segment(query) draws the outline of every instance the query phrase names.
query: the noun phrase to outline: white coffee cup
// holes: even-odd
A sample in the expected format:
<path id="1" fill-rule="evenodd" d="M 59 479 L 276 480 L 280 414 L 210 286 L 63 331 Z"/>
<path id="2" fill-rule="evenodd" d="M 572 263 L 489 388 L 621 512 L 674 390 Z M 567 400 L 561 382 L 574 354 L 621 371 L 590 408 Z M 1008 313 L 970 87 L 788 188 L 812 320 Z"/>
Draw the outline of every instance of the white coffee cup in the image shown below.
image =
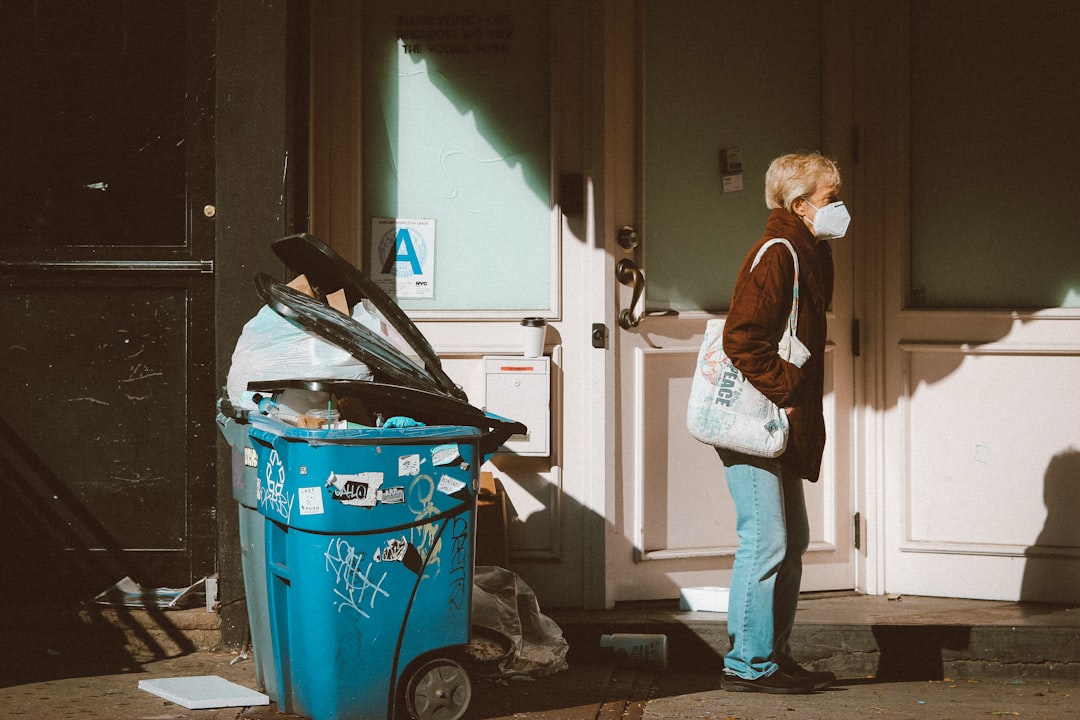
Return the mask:
<path id="1" fill-rule="evenodd" d="M 535 317 L 527 317 L 522 320 L 524 355 L 527 357 L 541 357 L 543 354 L 546 329 L 546 323 L 543 318 Z"/>

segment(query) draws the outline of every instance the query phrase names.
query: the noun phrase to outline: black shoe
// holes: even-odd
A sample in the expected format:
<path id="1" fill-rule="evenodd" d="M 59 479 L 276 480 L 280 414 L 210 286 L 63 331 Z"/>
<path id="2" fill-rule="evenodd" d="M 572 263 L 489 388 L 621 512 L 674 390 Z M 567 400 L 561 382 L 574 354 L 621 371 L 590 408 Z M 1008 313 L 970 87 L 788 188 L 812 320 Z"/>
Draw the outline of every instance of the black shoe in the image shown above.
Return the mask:
<path id="1" fill-rule="evenodd" d="M 806 669 L 799 665 L 793 663 L 791 666 L 783 665 L 781 669 L 795 679 L 809 682 L 814 690 L 822 690 L 832 685 L 837 679 L 835 674 L 830 671 L 813 671 Z"/>
<path id="2" fill-rule="evenodd" d="M 740 692 L 757 692 L 775 694 L 806 694 L 813 691 L 813 684 L 808 680 L 793 677 L 779 669 L 771 674 L 752 680 L 744 679 L 726 672 L 722 674 L 721 686 L 725 691 Z"/>

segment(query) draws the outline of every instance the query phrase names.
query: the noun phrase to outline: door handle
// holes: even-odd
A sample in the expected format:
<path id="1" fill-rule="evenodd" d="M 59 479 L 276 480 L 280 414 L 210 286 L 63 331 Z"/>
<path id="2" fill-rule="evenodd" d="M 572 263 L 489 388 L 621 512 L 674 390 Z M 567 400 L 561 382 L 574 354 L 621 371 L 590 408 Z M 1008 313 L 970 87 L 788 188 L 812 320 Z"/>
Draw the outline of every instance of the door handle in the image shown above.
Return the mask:
<path id="1" fill-rule="evenodd" d="M 617 262 L 615 270 L 616 279 L 622 284 L 632 287 L 633 291 L 629 308 L 621 309 L 618 320 L 620 327 L 626 330 L 632 329 L 640 324 L 643 316 L 643 312 L 641 307 L 645 288 L 645 277 L 643 272 L 632 259 L 624 258 Z"/>

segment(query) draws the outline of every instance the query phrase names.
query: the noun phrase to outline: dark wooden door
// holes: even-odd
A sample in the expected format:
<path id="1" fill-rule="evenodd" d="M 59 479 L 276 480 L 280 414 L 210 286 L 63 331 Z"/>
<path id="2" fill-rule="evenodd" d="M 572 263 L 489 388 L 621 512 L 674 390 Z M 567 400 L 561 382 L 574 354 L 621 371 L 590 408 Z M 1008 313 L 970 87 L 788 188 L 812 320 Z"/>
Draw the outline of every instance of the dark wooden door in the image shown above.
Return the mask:
<path id="1" fill-rule="evenodd" d="M 127 574 L 145 586 L 183 586 L 213 571 L 215 542 L 214 413 L 214 0 L 90 0 L 78 3 L 18 0 L 5 3 L 0 31 L 0 521 L 0 571 L 6 600 L 88 598 Z"/>

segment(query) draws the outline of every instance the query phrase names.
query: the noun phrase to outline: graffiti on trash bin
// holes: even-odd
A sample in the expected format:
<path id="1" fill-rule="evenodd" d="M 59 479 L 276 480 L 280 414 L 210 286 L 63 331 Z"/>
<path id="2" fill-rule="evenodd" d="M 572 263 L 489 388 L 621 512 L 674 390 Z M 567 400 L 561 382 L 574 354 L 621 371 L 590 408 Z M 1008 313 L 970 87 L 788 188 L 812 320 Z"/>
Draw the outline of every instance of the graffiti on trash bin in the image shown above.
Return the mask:
<path id="1" fill-rule="evenodd" d="M 364 553 L 355 549 L 346 538 L 332 538 L 325 553 L 326 569 L 335 576 L 334 594 L 338 599 L 334 601 L 340 613 L 344 609 L 351 609 L 366 619 L 372 617 L 367 610 L 374 611 L 376 599 L 381 596 L 389 599 L 390 593 L 381 586 L 387 575 L 386 570 L 376 579 L 372 569 L 375 560 L 368 560 L 364 567 Z M 367 611 L 363 607 L 366 603 Z"/>
<path id="2" fill-rule="evenodd" d="M 422 522 L 440 513 L 434 502 L 436 483 L 430 475 L 419 475 L 408 484 L 406 495 L 407 504 L 417 524 L 410 529 L 410 541 L 417 549 L 421 557 L 428 559 L 425 568 L 433 570 L 432 574 L 425 572 L 424 577 L 434 577 L 439 571 L 441 540 L 437 540 L 438 528 L 435 524 Z"/>
<path id="3" fill-rule="evenodd" d="M 270 448 L 257 491 L 257 500 L 261 508 L 267 508 L 276 513 L 287 522 L 290 520 L 293 498 L 285 490 L 286 484 L 285 469 L 276 449 Z"/>
<path id="4" fill-rule="evenodd" d="M 463 516 L 458 516 L 453 519 L 452 530 L 451 576 L 449 602 L 452 609 L 459 610 L 465 607 L 469 597 L 467 590 L 467 576 L 469 545 L 468 522 Z"/>

